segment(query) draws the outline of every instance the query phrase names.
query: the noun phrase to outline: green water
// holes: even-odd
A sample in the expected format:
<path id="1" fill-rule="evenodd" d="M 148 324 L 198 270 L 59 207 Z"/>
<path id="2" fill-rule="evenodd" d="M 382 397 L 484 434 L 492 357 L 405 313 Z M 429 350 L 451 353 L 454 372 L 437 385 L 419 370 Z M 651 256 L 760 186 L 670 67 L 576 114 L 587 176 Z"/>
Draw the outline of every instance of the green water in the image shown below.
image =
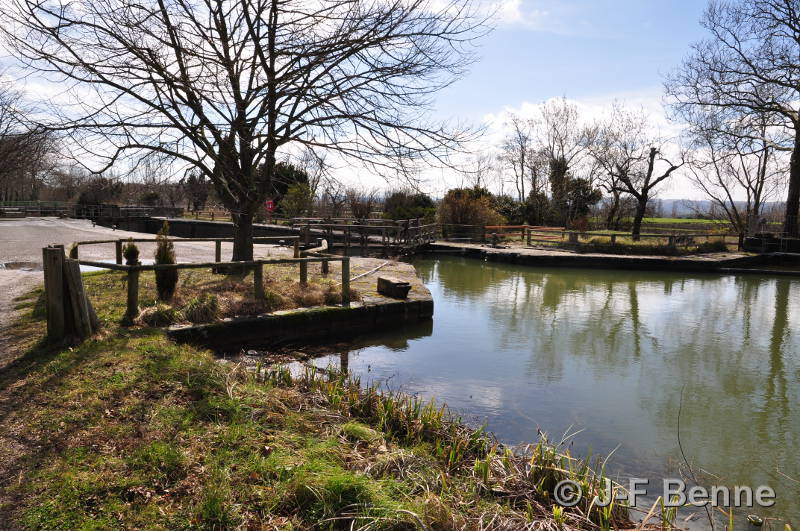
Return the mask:
<path id="1" fill-rule="evenodd" d="M 536 441 L 538 429 L 557 439 L 564 433 L 578 431 L 570 444 L 574 453 L 612 454 L 610 469 L 621 479 L 633 476 L 660 482 L 650 491 L 661 494 L 660 478 L 676 476 L 683 460 L 678 443 L 678 413 L 681 401 L 680 436 L 684 452 L 703 485 L 769 485 L 777 492 L 777 503 L 772 509 L 740 509 L 738 513 L 782 516 L 800 522 L 800 282 L 792 279 L 653 272 L 536 268 L 482 262 L 474 259 L 446 257 L 415 260 L 414 264 L 435 299 L 434 323 L 368 338 L 355 345 L 347 357 L 350 370 L 364 379 L 443 402 L 473 423 L 485 423 L 503 442 L 514 444 Z M 339 361 L 337 355 L 316 361 L 321 365 Z"/>

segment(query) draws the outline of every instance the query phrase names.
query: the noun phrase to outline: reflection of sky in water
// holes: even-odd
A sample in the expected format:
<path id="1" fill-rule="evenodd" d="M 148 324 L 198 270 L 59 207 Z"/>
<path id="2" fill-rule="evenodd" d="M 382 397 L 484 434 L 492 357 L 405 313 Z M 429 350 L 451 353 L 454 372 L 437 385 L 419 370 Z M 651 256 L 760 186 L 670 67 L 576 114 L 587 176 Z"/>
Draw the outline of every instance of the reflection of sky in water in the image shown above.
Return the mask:
<path id="1" fill-rule="evenodd" d="M 617 472 L 655 477 L 674 472 L 674 464 L 680 460 L 676 437 L 677 415 L 683 387 L 682 442 L 692 464 L 720 476 L 719 484 L 770 484 L 779 491 L 779 514 L 800 517 L 799 486 L 776 470 L 800 480 L 797 456 L 800 445 L 798 330 L 799 282 L 785 279 L 618 271 L 561 270 L 525 268 L 450 257 L 437 260 L 420 260 L 416 264 L 436 301 L 432 335 L 416 336 L 399 331 L 370 341 L 350 354 L 349 367 L 365 381 L 375 381 L 445 403 L 468 420 L 484 423 L 505 442 L 516 443 L 534 441 L 539 427 L 557 439 L 566 431 L 581 430 L 574 443 L 579 452 L 609 453 L 619 446 L 612 460 Z M 370 346 L 384 341 L 394 346 Z"/>

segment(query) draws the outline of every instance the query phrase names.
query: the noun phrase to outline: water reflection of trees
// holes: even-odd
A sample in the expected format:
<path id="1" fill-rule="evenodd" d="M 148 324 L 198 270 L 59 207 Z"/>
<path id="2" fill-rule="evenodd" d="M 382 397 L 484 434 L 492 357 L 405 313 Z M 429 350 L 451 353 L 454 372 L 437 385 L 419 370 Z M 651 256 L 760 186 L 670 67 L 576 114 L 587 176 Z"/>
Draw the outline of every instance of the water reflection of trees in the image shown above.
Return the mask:
<path id="1" fill-rule="evenodd" d="M 435 278 L 447 295 L 485 305 L 491 324 L 501 330 L 494 339 L 498 352 L 524 349 L 529 352 L 526 369 L 530 377 L 543 381 L 569 379 L 564 364 L 576 365 L 598 377 L 616 376 L 627 389 L 622 395 L 635 399 L 642 429 L 652 431 L 662 451 L 677 457 L 676 419 L 682 391 L 684 387 L 681 433 L 691 459 L 703 469 L 722 474 L 724 482 L 751 481 L 755 478 L 799 492 L 775 473 L 776 464 L 792 464 L 800 447 L 800 412 L 791 410 L 790 404 L 799 402 L 800 371 L 797 356 L 800 345 L 790 315 L 797 310 L 800 291 L 797 281 L 709 275 L 691 276 L 664 273 L 604 272 L 577 270 L 544 271 L 489 264 L 440 264 Z M 782 470 L 796 476 L 798 470 Z"/>

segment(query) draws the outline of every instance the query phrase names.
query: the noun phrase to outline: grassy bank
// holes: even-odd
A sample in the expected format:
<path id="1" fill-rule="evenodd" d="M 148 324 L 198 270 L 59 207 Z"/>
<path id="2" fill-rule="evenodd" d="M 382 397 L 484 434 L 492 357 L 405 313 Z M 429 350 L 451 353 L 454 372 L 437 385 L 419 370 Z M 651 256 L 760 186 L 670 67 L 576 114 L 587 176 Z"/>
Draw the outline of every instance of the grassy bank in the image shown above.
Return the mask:
<path id="1" fill-rule="evenodd" d="M 523 456 L 499 447 L 491 437 L 450 417 L 445 409 L 400 395 L 382 394 L 330 372 L 306 371 L 294 377 L 282 367 L 258 367 L 255 371 L 217 362 L 208 351 L 171 343 L 156 329 L 118 326 L 124 309 L 120 296 L 93 297 L 104 331 L 78 347 L 62 349 L 48 347 L 42 340 L 44 328 L 40 291 L 18 301 L 25 315 L 12 329 L 16 346 L 27 352 L 0 375 L 0 392 L 6 393 L 0 427 L 5 433 L 19 433 L 27 443 L 3 460 L 13 471 L 14 481 L 5 486 L 1 520 L 30 528 L 211 528 L 323 529 L 334 528 L 395 529 L 592 529 L 630 526 L 625 508 L 615 503 L 606 509 L 584 502 L 568 510 L 553 504 L 551 494 L 557 482 L 568 477 L 581 484 L 585 492 L 596 492 L 603 482 L 587 463 L 573 459 L 542 440 Z M 86 276 L 87 290 L 97 293 L 110 274 Z"/>

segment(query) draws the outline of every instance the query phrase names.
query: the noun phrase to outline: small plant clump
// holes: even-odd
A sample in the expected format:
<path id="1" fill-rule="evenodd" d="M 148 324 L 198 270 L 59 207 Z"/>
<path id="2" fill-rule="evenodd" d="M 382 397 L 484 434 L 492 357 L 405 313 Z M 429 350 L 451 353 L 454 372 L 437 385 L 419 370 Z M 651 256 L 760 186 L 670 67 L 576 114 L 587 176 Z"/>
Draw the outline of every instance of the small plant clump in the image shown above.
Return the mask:
<path id="1" fill-rule="evenodd" d="M 139 249 L 133 241 L 130 241 L 124 245 L 122 249 L 122 254 L 126 261 L 126 265 L 138 265 L 139 261 Z"/>
<path id="2" fill-rule="evenodd" d="M 143 309 L 139 316 L 139 320 L 142 324 L 153 327 L 159 327 L 168 326 L 176 323 L 181 320 L 180 312 L 165 304 L 161 303 Z"/>
<path id="3" fill-rule="evenodd" d="M 183 309 L 182 313 L 185 319 L 193 323 L 206 323 L 214 321 L 219 317 L 220 311 L 220 305 L 218 297 L 212 294 L 203 293 L 202 295 L 192 298 Z"/>
<path id="4" fill-rule="evenodd" d="M 154 257 L 156 265 L 167 264 L 176 264 L 176 258 L 174 249 L 174 245 L 169 238 L 169 224 L 165 221 L 162 226 L 157 235 L 157 244 Z M 156 270 L 155 274 L 157 290 L 159 299 L 163 301 L 170 301 L 174 295 L 177 286 L 178 276 L 178 269 L 168 269 L 166 270 Z"/>

